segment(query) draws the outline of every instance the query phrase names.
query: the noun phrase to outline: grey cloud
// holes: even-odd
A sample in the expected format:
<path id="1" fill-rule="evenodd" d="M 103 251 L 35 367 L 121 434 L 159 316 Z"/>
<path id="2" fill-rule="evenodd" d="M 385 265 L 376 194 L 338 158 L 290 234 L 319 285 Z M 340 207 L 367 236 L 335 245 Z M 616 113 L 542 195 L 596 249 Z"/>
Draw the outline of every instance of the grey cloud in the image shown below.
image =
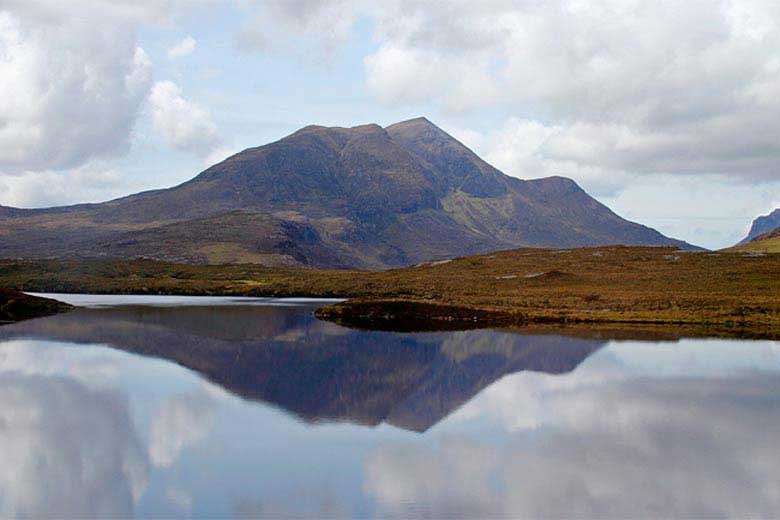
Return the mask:
<path id="1" fill-rule="evenodd" d="M 182 0 L 72 0 L 65 2 L 58 0 L 3 0 L 0 4 L 0 10 L 8 10 L 45 21 L 58 21 L 64 16 L 98 16 L 104 19 L 108 18 L 115 21 L 158 22 L 166 19 Z"/>
<path id="2" fill-rule="evenodd" d="M 237 41 L 239 48 L 279 54 L 312 64 L 328 61 L 339 48 L 348 41 L 358 17 L 359 6 L 350 0 L 336 0 L 325 2 L 318 0 L 272 0 L 264 1 L 252 0 L 249 4 L 251 8 L 250 20 L 244 26 L 238 35 Z"/>
<path id="3" fill-rule="evenodd" d="M 309 0 L 279 8 L 267 8 L 258 16 L 257 33 L 286 46 L 298 39 L 331 48 L 347 43 L 352 26 L 362 18 L 370 20 L 377 50 L 364 58 L 367 88 L 381 101 L 393 105 L 428 103 L 454 112 L 493 109 L 513 117 L 560 128 L 560 135 L 535 153 L 550 167 L 568 162 L 571 170 L 588 169 L 591 177 L 637 174 L 726 174 L 746 180 L 774 180 L 778 175 L 780 148 L 773 137 L 780 134 L 780 16 L 778 4 L 770 0 L 740 0 L 642 3 L 613 0 L 534 2 L 487 1 L 483 2 L 452 1 L 447 3 L 395 0 L 376 5 L 360 1 L 332 2 Z M 578 140 L 578 150 L 559 142 L 565 137 Z M 520 177 L 540 176 L 535 171 L 512 171 Z M 281 36 L 273 32 L 275 26 L 285 28 Z M 523 163 L 529 156 L 518 156 L 517 161 Z"/>

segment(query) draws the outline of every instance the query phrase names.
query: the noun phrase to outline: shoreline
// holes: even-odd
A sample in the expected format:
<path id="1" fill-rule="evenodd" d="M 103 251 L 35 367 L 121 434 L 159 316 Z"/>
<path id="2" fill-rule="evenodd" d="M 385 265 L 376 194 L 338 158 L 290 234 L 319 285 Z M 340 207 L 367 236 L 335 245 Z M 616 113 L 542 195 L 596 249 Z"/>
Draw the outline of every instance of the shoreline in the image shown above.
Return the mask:
<path id="1" fill-rule="evenodd" d="M 624 331 L 633 337 L 636 332 L 648 332 L 706 338 L 780 339 L 780 326 L 765 323 L 741 322 L 728 319 L 721 321 L 700 321 L 691 319 L 633 318 L 629 316 L 602 318 L 593 315 L 571 314 L 557 316 L 551 315 L 537 315 L 509 310 L 483 309 L 461 305 L 403 300 L 347 300 L 340 303 L 319 308 L 314 312 L 317 318 L 352 328 L 398 332 L 427 332 L 469 330 L 490 328 L 555 329 L 568 329 L 597 332 L 601 330 Z"/>
<path id="2" fill-rule="evenodd" d="M 780 327 L 769 323 L 742 322 L 726 319 L 720 321 L 685 319 L 664 319 L 660 317 L 632 317 L 628 315 L 600 317 L 589 314 L 569 313 L 565 315 L 524 313 L 509 309 L 488 309 L 435 301 L 393 300 L 377 300 L 313 297 L 294 294 L 271 297 L 209 294 L 89 293 L 57 293 L 33 294 L 23 293 L 28 298 L 51 302 L 58 307 L 24 319 L 51 315 L 84 307 L 77 303 L 67 303 L 56 297 L 81 294 L 93 296 L 151 296 L 193 298 L 246 298 L 250 301 L 263 299 L 306 300 L 324 304 L 313 311 L 313 315 L 318 319 L 354 329 L 405 333 L 459 331 L 487 329 L 511 330 L 521 332 L 565 333 L 590 337 L 602 337 L 606 333 L 610 339 L 678 339 L 682 337 L 760 339 L 780 340 Z M 22 320 L 0 320 L 0 324 Z M 136 305 L 128 301 L 127 305 Z"/>
<path id="3" fill-rule="evenodd" d="M 780 254 L 753 255 L 730 252 L 683 252 L 672 248 L 609 246 L 577 249 L 521 249 L 429 262 L 406 268 L 384 271 L 345 271 L 276 269 L 253 264 L 200 265 L 176 264 L 150 260 L 0 260 L 0 285 L 40 293 L 82 293 L 86 294 L 335 298 L 348 300 L 316 311 L 319 318 L 360 327 L 426 330 L 446 328 L 502 327 L 552 324 L 594 326 L 697 328 L 718 335 L 747 335 L 759 337 L 780 337 Z"/>
<path id="4" fill-rule="evenodd" d="M 11 289 L 0 288 L 0 324 L 7 324 L 34 318 L 43 317 L 70 311 L 76 307 L 54 299 L 32 295 L 19 291 Z"/>
<path id="5" fill-rule="evenodd" d="M 461 305 L 427 301 L 312 298 L 295 295 L 275 297 L 239 297 L 231 295 L 112 294 L 116 296 L 203 298 L 246 298 L 248 304 L 257 305 L 253 300 L 309 300 L 322 305 L 315 308 L 312 315 L 320 320 L 359 330 L 407 333 L 426 333 L 494 329 L 526 334 L 555 334 L 579 337 L 624 340 L 674 341 L 683 338 L 730 338 L 748 340 L 780 340 L 780 328 L 756 326 L 752 323 L 684 321 L 680 320 L 613 318 L 605 319 L 592 316 L 536 316 L 505 309 L 482 309 Z M 28 319 L 95 307 L 95 305 L 67 302 L 69 295 L 101 296 L 110 294 L 66 293 L 24 294 L 27 299 L 49 302 L 49 307 L 37 314 L 14 320 L 0 320 L 0 324 L 8 324 Z M 114 305 L 166 307 L 172 305 L 127 302 Z"/>

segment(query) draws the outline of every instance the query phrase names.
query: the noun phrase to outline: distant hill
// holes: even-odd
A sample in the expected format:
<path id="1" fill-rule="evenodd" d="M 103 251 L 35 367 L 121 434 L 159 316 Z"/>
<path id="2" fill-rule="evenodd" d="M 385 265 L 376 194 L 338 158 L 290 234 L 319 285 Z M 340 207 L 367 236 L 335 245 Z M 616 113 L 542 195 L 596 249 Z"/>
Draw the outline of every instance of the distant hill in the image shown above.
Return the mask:
<path id="1" fill-rule="evenodd" d="M 780 208 L 779 208 L 766 215 L 760 216 L 753 221 L 751 228 L 748 234 L 738 245 L 744 245 L 761 236 L 780 228 Z"/>
<path id="2" fill-rule="evenodd" d="M 41 209 L 0 208 L 0 257 L 143 257 L 190 263 L 254 262 L 275 266 L 385 268 L 414 264 L 428 260 L 525 246 L 566 247 L 615 244 L 693 246 L 665 236 L 648 227 L 625 220 L 584 192 L 574 181 L 562 177 L 522 180 L 503 174 L 428 120 L 419 118 L 389 126 L 367 125 L 348 128 L 309 126 L 269 145 L 247 149 L 213 166 L 180 186 L 140 193 L 103 203 Z"/>

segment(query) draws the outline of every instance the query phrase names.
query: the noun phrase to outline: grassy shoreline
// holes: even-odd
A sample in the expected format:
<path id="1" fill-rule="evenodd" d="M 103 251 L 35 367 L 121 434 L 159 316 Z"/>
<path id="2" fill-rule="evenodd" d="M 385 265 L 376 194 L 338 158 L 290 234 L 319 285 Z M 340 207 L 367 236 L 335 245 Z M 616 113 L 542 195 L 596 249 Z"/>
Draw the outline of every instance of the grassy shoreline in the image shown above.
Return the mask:
<path id="1" fill-rule="evenodd" d="M 575 312 L 564 315 L 535 315 L 504 309 L 451 305 L 405 300 L 369 300 L 353 299 L 345 302 L 323 307 L 314 312 L 318 318 L 352 328 L 399 332 L 450 331 L 492 328 L 529 331 L 566 330 L 568 335 L 602 336 L 617 339 L 623 336 L 627 339 L 668 337 L 676 339 L 682 337 L 761 339 L 780 339 L 780 328 L 775 324 L 729 319 L 717 321 L 692 319 L 634 316 L 623 314 L 616 316 L 583 315 Z"/>
<path id="2" fill-rule="evenodd" d="M 432 262 L 408 268 L 385 271 L 337 271 L 274 269 L 255 265 L 192 266 L 144 260 L 0 260 L 0 286 L 39 292 L 64 292 L 205 295 L 345 297 L 351 300 L 318 311 L 320 318 L 365 326 L 394 327 L 416 321 L 420 327 L 447 324 L 462 326 L 513 326 L 531 323 L 562 323 L 693 326 L 715 331 L 741 330 L 764 337 L 780 336 L 780 254 L 757 255 L 733 252 L 682 252 L 673 248 L 623 247 L 618 246 L 566 250 L 524 249 Z"/>

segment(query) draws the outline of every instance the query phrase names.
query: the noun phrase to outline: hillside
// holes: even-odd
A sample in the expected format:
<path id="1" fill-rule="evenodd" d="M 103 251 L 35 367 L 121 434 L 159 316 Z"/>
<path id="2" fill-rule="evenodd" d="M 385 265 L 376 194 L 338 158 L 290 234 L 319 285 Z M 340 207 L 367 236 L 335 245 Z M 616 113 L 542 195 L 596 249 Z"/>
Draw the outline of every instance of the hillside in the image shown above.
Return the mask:
<path id="1" fill-rule="evenodd" d="M 624 220 L 583 191 L 575 182 L 562 177 L 522 180 L 504 175 L 428 120 L 420 118 L 389 126 L 367 125 L 350 128 L 308 126 L 274 143 L 241 151 L 177 187 L 140 193 L 104 203 L 42 209 L 0 208 L 0 257 L 16 258 L 81 257 L 150 258 L 189 263 L 256 262 L 272 266 L 343 268 L 385 268 L 409 265 L 432 259 L 480 253 L 523 246 L 568 247 L 617 244 L 690 246 L 638 224 Z"/>
<path id="2" fill-rule="evenodd" d="M 731 250 L 757 253 L 780 253 L 780 226 L 778 228 L 758 236 L 746 243 L 740 244 Z"/>
<path id="3" fill-rule="evenodd" d="M 744 245 L 760 237 L 761 236 L 780 228 L 780 208 L 778 208 L 766 215 L 757 217 L 753 222 L 750 230 L 748 234 L 738 245 Z"/>

